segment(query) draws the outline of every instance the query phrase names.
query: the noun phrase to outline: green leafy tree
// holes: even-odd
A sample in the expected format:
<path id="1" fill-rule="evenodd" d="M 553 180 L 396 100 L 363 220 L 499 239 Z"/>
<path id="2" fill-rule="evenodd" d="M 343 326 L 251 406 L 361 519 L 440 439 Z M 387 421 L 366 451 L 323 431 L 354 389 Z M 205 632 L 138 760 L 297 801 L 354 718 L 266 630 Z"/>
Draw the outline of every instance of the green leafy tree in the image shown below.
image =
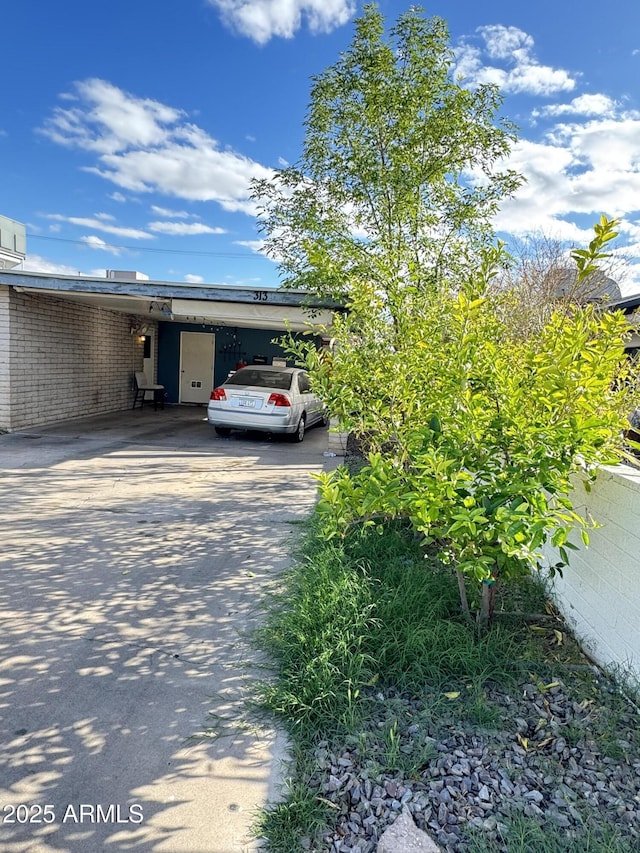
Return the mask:
<path id="1" fill-rule="evenodd" d="M 343 423 L 353 423 L 352 407 L 365 405 L 368 442 L 367 465 L 354 477 L 345 468 L 321 477 L 320 512 L 324 513 L 329 535 L 339 535 L 354 523 L 370 525 L 404 516 L 458 573 L 462 602 L 468 613 L 464 577 L 480 583 L 485 603 L 479 616 L 483 625 L 489 620 L 493 582 L 518 577 L 540 561 L 542 544 L 549 541 L 560 548 L 562 562 L 567 563 L 571 529 L 579 528 L 586 545 L 593 520 L 580 516 L 571 504 L 572 476 L 579 472 L 589 481 L 599 465 L 620 460 L 622 434 L 638 396 L 635 366 L 626 359 L 624 345 L 629 329 L 625 316 L 589 305 L 568 307 L 565 303 L 531 334 L 523 338 L 519 324 L 510 323 L 511 294 L 491 289 L 491 282 L 502 260 L 500 247 L 488 253 L 484 266 L 457 291 L 442 290 L 411 313 L 410 331 L 399 350 L 380 345 L 377 327 L 368 326 L 354 299 L 353 312 L 339 319 L 334 330 L 337 346 L 330 360 L 311 347 L 298 347 L 324 397 Z M 614 223 L 603 218 L 589 249 L 574 252 L 582 276 L 590 275 L 606 243 L 615 236 Z"/>
<path id="2" fill-rule="evenodd" d="M 514 125 L 498 117 L 502 99 L 496 86 L 485 85 L 472 92 L 454 80 L 454 62 L 446 24 L 441 18 L 426 18 L 417 6 L 402 14 L 386 38 L 384 18 L 374 5 L 367 5 L 356 23 L 353 43 L 337 62 L 313 80 L 302 158 L 297 165 L 279 171 L 273 180 L 254 183 L 254 194 L 262 213 L 259 221 L 266 237 L 266 251 L 278 259 L 284 285 L 307 289 L 309 293 L 349 302 L 349 319 L 341 332 L 356 335 L 363 364 L 382 378 L 386 367 L 414 335 L 413 323 L 439 291 L 454 288 L 480 263 L 493 238 L 490 222 L 501 199 L 513 192 L 523 179 L 502 164 L 516 135 Z M 345 430 L 361 437 L 385 434 L 380 423 L 388 414 L 371 373 L 359 371 L 355 364 L 343 384 L 340 403 L 331 409 Z"/>
<path id="3" fill-rule="evenodd" d="M 422 292 L 446 281 L 453 282 L 491 239 L 489 221 L 500 200 L 520 185 L 521 177 L 500 165 L 516 135 L 512 124 L 497 119 L 502 101 L 496 86 L 483 85 L 473 92 L 458 85 L 453 78 L 453 60 L 446 23 L 440 18 L 427 18 L 415 7 L 401 16 L 386 39 L 383 16 L 370 4 L 356 23 L 354 41 L 338 62 L 313 80 L 302 158 L 297 165 L 279 171 L 274 180 L 256 182 L 253 192 L 261 208 L 267 251 L 279 261 L 285 284 L 338 298 L 360 291 L 364 283 L 382 298 L 383 314 L 401 329 L 411 288 Z"/>
<path id="4" fill-rule="evenodd" d="M 484 590 L 482 622 L 488 621 L 491 584 L 520 574 L 539 559 L 541 545 L 550 538 L 565 559 L 570 529 L 589 525 L 572 509 L 570 475 L 614 459 L 635 384 L 625 373 L 624 340 L 628 325 L 620 315 L 566 305 L 533 324 L 511 322 L 519 307 L 510 290 L 492 286 L 508 259 L 501 245 L 495 246 L 489 222 L 500 200 L 518 186 L 520 178 L 500 165 L 514 136 L 511 126 L 498 120 L 500 97 L 494 86 L 468 91 L 452 80 L 452 59 L 445 23 L 413 9 L 401 16 L 386 41 L 381 14 L 370 5 L 356 24 L 355 40 L 337 63 L 314 80 L 302 162 L 255 186 L 270 251 L 279 258 L 285 283 L 344 300 L 348 310 L 337 316 L 330 331 L 336 346 L 328 353 L 290 339 L 290 351 L 309 368 L 313 384 L 342 428 L 363 440 L 368 465 L 356 476 L 343 469 L 321 477 L 319 511 L 325 515 L 327 535 L 340 535 L 352 524 L 372 525 L 403 516 L 458 572 L 463 609 L 469 611 L 466 579 Z M 615 233 L 615 223 L 603 218 L 588 249 L 574 252 L 580 278 L 591 274 Z"/>

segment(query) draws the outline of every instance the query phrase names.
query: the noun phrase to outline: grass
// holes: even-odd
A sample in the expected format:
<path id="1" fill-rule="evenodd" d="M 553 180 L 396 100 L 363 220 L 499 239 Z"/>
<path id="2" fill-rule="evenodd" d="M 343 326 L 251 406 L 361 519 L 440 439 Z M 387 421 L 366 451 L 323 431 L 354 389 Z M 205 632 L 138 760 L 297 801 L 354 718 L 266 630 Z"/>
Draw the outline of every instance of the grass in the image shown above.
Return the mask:
<path id="1" fill-rule="evenodd" d="M 504 840 L 508 846 L 509 853 L 635 853 L 637 848 L 623 839 L 615 828 L 599 825 L 597 814 L 590 814 L 587 819 L 578 837 L 571 838 L 559 833 L 556 827 L 549 825 L 540 825 L 520 815 L 516 816 L 505 824 Z M 471 832 L 468 853 L 495 853 L 495 846 L 493 842 L 489 842 L 478 833 Z"/>
<path id="2" fill-rule="evenodd" d="M 284 800 L 265 810 L 256 829 L 269 853 L 294 853 L 303 849 L 301 839 L 312 839 L 331 818 L 332 804 L 322 800 L 308 783 L 314 773 L 312 753 L 319 743 L 343 744 L 365 756 L 380 773 L 399 772 L 407 779 L 416 778 L 435 755 L 433 733 L 445 722 L 490 731 L 504 727 L 503 711 L 491 700 L 491 691 L 515 689 L 523 680 L 545 685 L 563 664 L 575 669 L 580 698 L 594 703 L 588 726 L 607 756 L 616 760 L 626 759 L 630 744 L 619 741 L 618 724 L 628 710 L 628 703 L 615 692 L 603 707 L 593 698 L 601 695 L 590 668 L 564 626 L 530 623 L 511 617 L 498 622 L 485 636 L 478 638 L 461 617 L 457 585 L 450 571 L 424 553 L 419 543 L 403 525 L 388 525 L 381 535 L 371 530 L 355 532 L 342 542 L 325 541 L 311 523 L 305 534 L 296 560 L 269 604 L 266 622 L 255 639 L 274 663 L 273 677 L 262 684 L 255 702 L 261 711 L 276 716 L 289 733 L 297 757 L 295 775 Z M 588 851 L 625 853 L 632 849 L 619 840 L 615 827 L 600 826 L 589 817 L 575 840 L 557 826 L 544 827 L 516 813 L 506 826 L 509 851 L 534 850 L 544 853 Z M 527 579 L 499 601 L 503 610 L 552 615 L 543 585 Z M 469 834 L 469 853 L 493 850 L 480 835 Z M 583 733 L 577 725 L 564 732 L 570 746 L 578 743 Z M 405 695 L 414 697 L 408 719 Z"/>
<path id="3" fill-rule="evenodd" d="M 276 663 L 276 679 L 264 686 L 261 705 L 310 738 L 314 732 L 341 729 L 347 732 L 356 729 L 366 690 L 377 685 L 392 685 L 400 691 L 421 691 L 427 683 L 443 691 L 459 680 L 507 682 L 518 674 L 517 660 L 532 656 L 532 647 L 520 626 L 497 627 L 479 641 L 459 616 L 458 589 L 450 572 L 432 559 L 426 559 L 417 542 L 399 526 L 382 536 L 366 532 L 343 543 L 323 542 L 310 531 L 299 559 L 285 577 L 282 592 L 271 600 L 268 622 L 258 635 L 258 643 Z"/>
<path id="4" fill-rule="evenodd" d="M 284 799 L 267 807 L 262 813 L 254 829 L 257 837 L 267 840 L 269 850 L 290 853 L 303 849 L 300 842 L 305 838 L 310 839 L 325 826 L 327 809 L 310 788 L 299 782 L 290 782 L 286 790 Z"/>

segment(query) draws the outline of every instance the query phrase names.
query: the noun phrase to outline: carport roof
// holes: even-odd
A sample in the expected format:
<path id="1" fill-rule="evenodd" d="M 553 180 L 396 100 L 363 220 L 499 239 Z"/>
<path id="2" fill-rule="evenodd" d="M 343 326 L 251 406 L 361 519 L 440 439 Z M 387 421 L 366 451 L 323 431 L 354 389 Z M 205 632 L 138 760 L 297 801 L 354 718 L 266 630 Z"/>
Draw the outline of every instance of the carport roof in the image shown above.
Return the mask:
<path id="1" fill-rule="evenodd" d="M 183 283 L 64 276 L 0 269 L 0 285 L 8 285 L 19 291 L 34 294 L 45 294 L 106 309 L 135 315 L 158 321 L 191 322 L 246 327 L 256 327 L 280 330 L 285 328 L 287 321 L 293 329 L 300 328 L 310 319 L 309 308 L 314 309 L 313 322 L 327 324 L 331 322 L 332 311 L 340 308 L 339 304 L 312 300 L 306 292 L 273 288 L 259 290 L 227 285 L 198 285 Z"/>

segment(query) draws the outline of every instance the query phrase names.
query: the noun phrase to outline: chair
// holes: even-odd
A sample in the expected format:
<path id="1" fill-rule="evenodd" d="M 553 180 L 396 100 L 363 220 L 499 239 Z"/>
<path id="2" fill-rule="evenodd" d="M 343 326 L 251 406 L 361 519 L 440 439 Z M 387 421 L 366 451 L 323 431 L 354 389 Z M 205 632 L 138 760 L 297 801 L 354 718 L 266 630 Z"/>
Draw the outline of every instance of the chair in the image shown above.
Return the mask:
<path id="1" fill-rule="evenodd" d="M 160 408 L 164 409 L 164 385 L 149 383 L 144 372 L 135 372 L 134 376 L 135 386 L 135 394 L 132 409 L 136 408 L 136 403 L 140 402 L 140 408 L 143 408 L 145 400 L 146 394 L 149 390 L 153 392 L 154 409 L 157 410 L 158 402 L 162 403 Z"/>

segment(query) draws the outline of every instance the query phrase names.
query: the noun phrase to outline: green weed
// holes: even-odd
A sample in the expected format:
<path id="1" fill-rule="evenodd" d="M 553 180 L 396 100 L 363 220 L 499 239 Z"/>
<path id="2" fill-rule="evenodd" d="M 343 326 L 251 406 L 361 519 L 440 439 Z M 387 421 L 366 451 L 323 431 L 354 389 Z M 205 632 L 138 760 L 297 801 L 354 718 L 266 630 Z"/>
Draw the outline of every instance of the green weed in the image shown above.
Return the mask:
<path id="1" fill-rule="evenodd" d="M 421 693 L 425 684 L 441 684 L 459 679 L 508 683 L 518 674 L 517 660 L 523 653 L 523 635 L 520 628 L 498 626 L 478 640 L 459 617 L 458 590 L 454 579 L 444 567 L 426 557 L 418 542 L 399 526 L 382 536 L 369 532 L 353 534 L 345 543 L 322 542 L 312 535 L 308 537 L 301 556 L 284 579 L 282 592 L 274 597 L 266 626 L 259 633 L 258 642 L 275 663 L 275 679 L 263 685 L 262 705 L 298 728 L 353 731 L 357 726 L 367 688 L 392 684 L 397 690 Z"/>
<path id="2" fill-rule="evenodd" d="M 326 824 L 326 814 L 327 808 L 307 786 L 301 783 L 291 783 L 283 800 L 264 809 L 253 829 L 255 837 L 268 840 L 268 850 L 272 853 L 301 853 L 305 849 L 301 843 L 304 838 L 311 840 L 319 833 Z"/>
<path id="3" fill-rule="evenodd" d="M 506 832 L 500 834 L 500 840 L 487 839 L 481 831 L 472 831 L 469 838 L 468 853 L 634 853 L 635 847 L 629 842 L 622 839 L 616 829 L 599 823 L 597 815 L 588 815 L 579 832 L 571 834 L 550 822 L 540 824 L 529 818 L 519 815 L 504 821 Z"/>

